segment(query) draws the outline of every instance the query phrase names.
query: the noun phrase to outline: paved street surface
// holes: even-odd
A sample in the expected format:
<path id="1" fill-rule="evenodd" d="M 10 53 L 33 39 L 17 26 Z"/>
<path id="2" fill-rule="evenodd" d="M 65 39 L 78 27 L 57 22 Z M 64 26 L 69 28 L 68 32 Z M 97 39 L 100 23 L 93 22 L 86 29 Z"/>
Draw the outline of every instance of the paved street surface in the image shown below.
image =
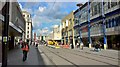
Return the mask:
<path id="1" fill-rule="evenodd" d="M 84 48 L 84 50 L 77 49 L 71 50 L 73 49 L 65 49 L 61 48 L 57 49 L 43 46 L 39 46 L 39 50 L 41 54 L 42 53 L 47 56 L 50 61 L 55 65 L 72 65 L 76 66 L 79 65 L 77 66 L 82 65 L 118 65 L 118 62 L 120 59 L 118 61 L 118 51 L 114 50 L 113 51 L 109 50 L 104 51 L 103 49 L 101 52 L 95 52 L 92 50 L 90 50 L 86 48 Z"/>
<path id="2" fill-rule="evenodd" d="M 22 60 L 22 49 L 21 51 L 20 47 L 18 47 L 10 51 L 9 50 L 8 57 L 8 65 L 44 65 L 44 64 L 43 60 L 38 51 L 39 50 L 34 47 L 36 46 L 30 46 L 30 50 L 29 51 L 27 60 L 24 62 Z"/>
<path id="3" fill-rule="evenodd" d="M 30 50 L 29 52 L 27 61 L 23 62 L 22 59 L 22 49 L 21 51 L 20 47 L 16 47 L 16 48 L 10 51 L 9 50 L 8 57 L 8 65 L 34 65 L 38 66 L 39 65 L 55 65 L 53 66 L 58 65 L 56 66 L 61 65 L 72 65 L 70 66 L 74 67 L 72 66 L 77 67 L 75 66 L 80 67 L 78 66 L 82 67 L 79 65 L 88 65 L 86 66 L 93 65 L 102 65 L 102 66 L 104 65 L 106 67 L 117 67 L 113 65 L 118 65 L 118 62 L 119 60 L 120 62 L 120 58 L 118 61 L 118 56 L 118 51 L 114 50 L 103 50 L 99 52 L 97 52 L 91 51 L 93 50 L 86 47 L 85 46 L 84 50 L 76 49 L 71 49 L 59 48 L 57 49 L 48 47 L 41 45 L 43 46 L 38 46 L 38 48 L 37 48 L 34 46 L 30 46 Z"/>

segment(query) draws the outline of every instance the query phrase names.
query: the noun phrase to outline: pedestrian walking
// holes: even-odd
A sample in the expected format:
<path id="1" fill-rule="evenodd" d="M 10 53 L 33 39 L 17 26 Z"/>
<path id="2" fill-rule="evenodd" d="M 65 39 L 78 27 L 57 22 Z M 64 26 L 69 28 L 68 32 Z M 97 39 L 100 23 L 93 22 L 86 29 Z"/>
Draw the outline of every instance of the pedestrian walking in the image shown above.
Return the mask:
<path id="1" fill-rule="evenodd" d="M 38 42 L 36 42 L 36 49 L 38 46 Z"/>
<path id="2" fill-rule="evenodd" d="M 23 61 L 26 61 L 28 52 L 29 51 L 29 47 L 28 43 L 24 42 L 23 43 L 22 47 L 23 55 Z"/>

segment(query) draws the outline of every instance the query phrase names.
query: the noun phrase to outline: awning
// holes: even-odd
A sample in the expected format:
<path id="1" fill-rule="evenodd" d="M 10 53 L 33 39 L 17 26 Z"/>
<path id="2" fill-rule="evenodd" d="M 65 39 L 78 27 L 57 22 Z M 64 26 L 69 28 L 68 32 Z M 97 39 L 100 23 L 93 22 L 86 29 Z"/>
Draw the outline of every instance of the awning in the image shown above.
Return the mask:
<path id="1" fill-rule="evenodd" d="M 22 33 L 22 30 L 20 29 L 11 22 L 9 22 L 9 26 L 10 26 L 20 33 Z"/>

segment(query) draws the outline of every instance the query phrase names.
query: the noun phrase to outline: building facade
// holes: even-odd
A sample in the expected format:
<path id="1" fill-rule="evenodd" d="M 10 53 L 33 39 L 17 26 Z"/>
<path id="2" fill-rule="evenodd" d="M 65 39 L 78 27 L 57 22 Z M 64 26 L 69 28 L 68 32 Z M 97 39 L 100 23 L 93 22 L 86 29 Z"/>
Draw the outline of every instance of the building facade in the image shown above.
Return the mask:
<path id="1" fill-rule="evenodd" d="M 91 37 L 94 44 L 94 41 L 98 40 L 102 43 L 102 47 L 106 49 L 106 48 L 110 48 L 111 50 L 111 48 L 116 49 L 120 43 L 118 40 L 118 39 L 120 36 L 120 31 L 119 33 L 120 29 L 120 19 L 119 21 L 120 17 L 120 2 L 119 0 L 116 2 L 110 2 L 112 1 L 108 2 L 104 2 L 100 3 L 101 2 L 96 3 L 92 2 L 90 3 L 91 9 L 90 8 L 91 13 L 90 11 L 91 26 L 90 30 L 91 34 Z"/>
<path id="2" fill-rule="evenodd" d="M 74 29 L 80 28 L 79 29 L 80 42 L 84 44 L 84 45 L 89 47 L 93 46 L 96 41 L 100 41 L 101 45 L 102 43 L 102 48 L 106 49 L 107 48 L 112 48 L 116 49 L 117 47 L 118 45 L 119 47 L 120 42 L 118 41 L 120 36 L 120 19 L 119 21 L 120 17 L 120 2 L 119 0 L 116 2 L 110 2 L 112 1 L 106 2 L 93 2 L 94 0 L 91 1 L 91 2 L 87 2 L 81 7 L 77 10 L 75 11 L 74 16 L 78 18 L 79 18 L 77 23 L 75 18 L 75 22 Z M 79 13 L 79 16 L 78 16 L 75 14 Z"/>
<path id="3" fill-rule="evenodd" d="M 74 47 L 75 47 L 74 36 L 74 27 L 73 29 L 74 23 L 74 14 L 73 16 L 74 11 L 71 12 L 71 13 L 64 18 L 63 18 L 61 22 L 62 26 L 62 44 L 64 45 L 68 44 L 68 45 L 72 44 L 73 46 Z"/>
<path id="4" fill-rule="evenodd" d="M 26 24 L 25 33 L 25 37 L 26 41 L 30 43 L 32 40 L 32 29 L 33 29 L 32 25 L 32 21 L 31 14 L 26 11 L 23 11 L 23 15 L 25 19 L 26 23 L 25 26 Z"/>
<path id="5" fill-rule="evenodd" d="M 19 39 L 23 39 L 24 41 L 25 37 L 25 20 L 23 16 L 22 15 L 22 11 L 21 10 L 18 2 L 10 2 L 9 7 L 10 8 L 9 11 L 9 49 L 13 49 L 17 44 L 16 42 L 19 42 Z"/>
<path id="6" fill-rule="evenodd" d="M 61 42 L 61 25 L 55 25 L 53 28 L 53 40 L 60 42 Z"/>
<path id="7" fill-rule="evenodd" d="M 8 44 L 8 48 L 9 50 L 14 48 L 17 44 L 16 41 L 17 43 L 19 39 L 23 39 L 24 41 L 25 34 L 24 36 L 25 32 L 25 21 L 22 15 L 22 11 L 21 10 L 18 2 L 17 1 L 15 2 L 10 2 L 9 5 L 9 20 L 8 35 L 9 37 L 8 42 L 9 40 Z M 2 32 L 3 28 L 2 30 L 5 21 L 5 17 L 6 13 L 4 13 L 5 8 L 6 10 L 5 6 L 6 2 L 1 2 L 0 0 L 0 64 L 2 61 L 1 62 L 2 58 L 1 60 L 2 56 L 2 34 L 3 36 Z"/>

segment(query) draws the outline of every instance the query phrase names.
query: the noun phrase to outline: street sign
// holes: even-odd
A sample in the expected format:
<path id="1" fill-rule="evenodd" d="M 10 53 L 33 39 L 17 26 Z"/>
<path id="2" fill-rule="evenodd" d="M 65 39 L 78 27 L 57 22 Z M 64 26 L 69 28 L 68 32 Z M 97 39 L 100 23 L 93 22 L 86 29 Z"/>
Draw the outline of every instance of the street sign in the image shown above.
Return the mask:
<path id="1" fill-rule="evenodd" d="M 0 16 L 0 20 L 4 21 L 4 17 L 1 13 Z"/>
<path id="2" fill-rule="evenodd" d="M 6 36 L 4 37 L 3 38 L 3 42 L 7 42 L 7 36 Z"/>

